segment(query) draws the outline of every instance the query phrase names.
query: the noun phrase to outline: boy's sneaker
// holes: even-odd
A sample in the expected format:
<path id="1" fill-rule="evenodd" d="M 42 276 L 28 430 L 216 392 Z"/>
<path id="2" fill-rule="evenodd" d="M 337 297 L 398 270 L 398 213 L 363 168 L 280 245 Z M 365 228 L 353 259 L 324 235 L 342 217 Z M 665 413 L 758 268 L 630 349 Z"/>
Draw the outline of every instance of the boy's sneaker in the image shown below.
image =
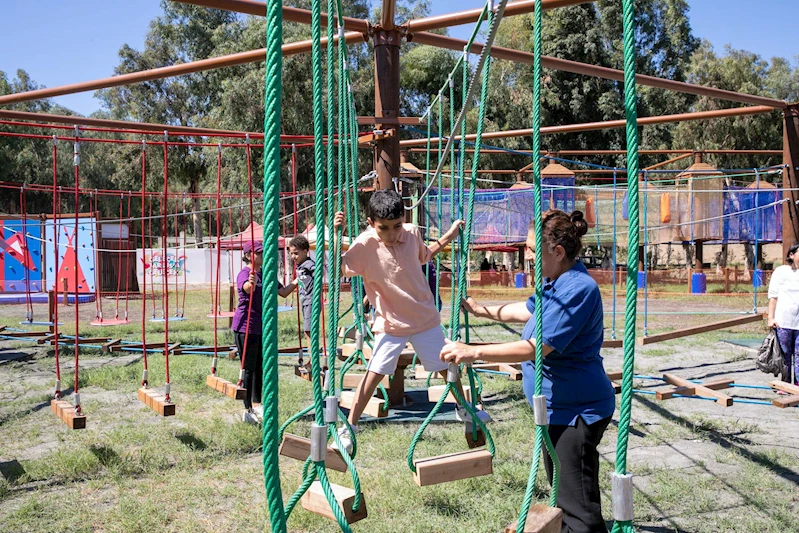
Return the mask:
<path id="1" fill-rule="evenodd" d="M 337 434 L 342 445 L 346 451 L 348 455 L 352 453 L 353 447 L 352 437 L 348 426 L 345 425 L 337 430 Z M 339 449 L 336 441 L 334 440 L 330 447 L 335 449 Z M 351 426 L 354 433 L 357 433 L 357 426 Z"/>
<path id="2" fill-rule="evenodd" d="M 463 407 L 456 407 L 455 416 L 456 420 L 460 422 L 466 422 L 470 423 L 472 421 L 472 417 L 470 413 Z M 490 414 L 480 408 L 476 408 L 476 412 L 479 419 L 481 421 L 485 424 L 490 422 L 493 420 Z"/>
<path id="3" fill-rule="evenodd" d="M 242 416 L 242 421 L 249 424 L 254 425 L 258 425 L 259 421 L 255 414 L 249 410 L 245 410 L 245 411 Z"/>
<path id="4" fill-rule="evenodd" d="M 257 417 L 259 421 L 264 419 L 263 418 L 263 413 L 264 409 L 262 404 L 257 406 L 253 407 L 253 414 Z"/>

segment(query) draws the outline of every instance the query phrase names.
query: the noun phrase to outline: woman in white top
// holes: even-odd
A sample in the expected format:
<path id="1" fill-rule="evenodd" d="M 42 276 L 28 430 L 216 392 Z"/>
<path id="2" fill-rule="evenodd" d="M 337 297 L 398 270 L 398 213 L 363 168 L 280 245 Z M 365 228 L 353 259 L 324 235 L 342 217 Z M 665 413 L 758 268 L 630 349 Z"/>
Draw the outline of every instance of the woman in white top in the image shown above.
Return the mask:
<path id="1" fill-rule="evenodd" d="M 768 314 L 768 326 L 776 329 L 777 335 L 784 357 L 782 377 L 783 382 L 791 382 L 791 368 L 795 369 L 793 383 L 799 385 L 799 242 L 789 248 L 786 259 L 786 264 L 775 269 L 771 277 L 768 292 L 769 301 Z"/>

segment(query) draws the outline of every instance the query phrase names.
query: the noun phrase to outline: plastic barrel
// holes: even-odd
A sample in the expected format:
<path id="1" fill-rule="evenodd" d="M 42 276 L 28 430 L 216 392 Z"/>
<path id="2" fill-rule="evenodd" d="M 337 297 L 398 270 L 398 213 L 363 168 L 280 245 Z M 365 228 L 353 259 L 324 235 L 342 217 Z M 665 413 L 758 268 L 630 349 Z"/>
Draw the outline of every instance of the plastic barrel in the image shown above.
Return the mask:
<path id="1" fill-rule="evenodd" d="M 520 272 L 522 273 L 516 273 L 515 276 L 515 287 L 518 288 L 523 288 L 527 287 L 527 273 Z"/>
<path id="2" fill-rule="evenodd" d="M 640 290 L 646 287 L 646 281 L 647 277 L 645 272 L 641 271 L 638 271 L 638 281 L 637 286 Z"/>
<path id="3" fill-rule="evenodd" d="M 691 292 L 695 294 L 702 294 L 706 293 L 707 287 L 707 281 L 705 273 L 695 273 L 692 275 Z"/>
<path id="4" fill-rule="evenodd" d="M 766 280 L 765 271 L 761 269 L 756 269 L 752 278 L 753 286 L 754 288 L 758 288 L 762 287 L 766 284 Z"/>

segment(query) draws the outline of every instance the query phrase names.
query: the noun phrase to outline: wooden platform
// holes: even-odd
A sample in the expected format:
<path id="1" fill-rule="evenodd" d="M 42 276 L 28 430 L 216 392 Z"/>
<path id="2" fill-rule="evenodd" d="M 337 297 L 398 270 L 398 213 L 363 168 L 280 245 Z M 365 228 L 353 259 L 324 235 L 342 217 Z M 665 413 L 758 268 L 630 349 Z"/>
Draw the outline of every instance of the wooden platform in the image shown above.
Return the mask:
<path id="1" fill-rule="evenodd" d="M 415 461 L 416 472 L 413 479 L 419 487 L 493 474 L 491 455 L 489 451 L 482 449 L 444 455 Z"/>
<path id="2" fill-rule="evenodd" d="M 206 385 L 212 389 L 217 391 L 235 400 L 243 400 L 245 397 L 247 392 L 245 388 L 240 387 L 236 384 L 220 378 L 214 375 L 208 375 L 206 379 Z"/>
<path id="3" fill-rule="evenodd" d="M 413 349 L 407 348 L 402 351 L 398 361 L 397 367 L 388 387 L 386 387 L 388 396 L 389 406 L 400 406 L 405 405 L 404 378 L 404 372 L 406 367 L 413 363 L 415 353 Z M 346 343 L 341 346 L 337 355 L 340 360 L 345 361 L 356 351 L 356 345 L 353 343 Z M 371 349 L 365 344 L 362 352 L 365 360 L 369 360 L 372 354 Z"/>
<path id="4" fill-rule="evenodd" d="M 521 533 L 560 533 L 562 528 L 562 517 L 563 513 L 561 509 L 556 507 L 550 507 L 545 505 L 538 504 L 530 506 L 525 525 Z M 518 533 L 518 522 L 514 522 L 505 528 L 505 533 Z"/>
<path id="5" fill-rule="evenodd" d="M 781 408 L 793 407 L 794 406 L 799 405 L 799 386 L 776 380 L 769 383 L 772 388 L 776 390 L 780 390 L 788 393 L 791 395 L 774 398 L 772 401 L 772 405 Z"/>
<path id="6" fill-rule="evenodd" d="M 174 416 L 176 411 L 176 407 L 174 403 L 166 401 L 164 395 L 158 393 L 155 389 L 142 387 L 138 391 L 138 398 L 149 407 L 161 416 Z"/>
<path id="7" fill-rule="evenodd" d="M 301 461 L 307 460 L 310 455 L 311 449 L 311 443 L 310 439 L 305 438 L 290 434 L 284 434 L 279 450 L 280 455 L 292 458 Z M 347 472 L 347 465 L 341 455 L 340 451 L 327 445 L 325 464 L 327 468 L 341 472 Z"/>
<path id="8" fill-rule="evenodd" d="M 51 410 L 71 429 L 86 429 L 86 416 L 76 414 L 74 406 L 67 401 L 53 399 L 51 402 Z"/>
<path id="9" fill-rule="evenodd" d="M 759 314 L 752 314 L 730 319 L 714 322 L 708 324 L 675 330 L 670 332 L 652 335 L 644 337 L 638 339 L 638 344 L 642 345 L 646 345 L 664 341 L 688 336 L 726 328 L 761 321 L 764 319 L 765 315 Z"/>
<path id="10" fill-rule="evenodd" d="M 369 401 L 364 409 L 363 413 L 376 418 L 382 418 L 387 416 L 388 410 L 384 410 L 383 408 L 385 401 L 374 396 L 369 399 Z M 354 391 L 342 391 L 340 402 L 340 406 L 343 408 L 351 409 L 354 403 L 355 393 Z"/>
<path id="11" fill-rule="evenodd" d="M 352 508 L 355 498 L 355 490 L 330 483 L 331 488 L 337 501 L 343 510 L 347 523 L 354 523 L 367 517 L 367 511 L 365 499 L 361 495 L 361 504 L 357 512 L 353 512 Z M 303 508 L 309 511 L 326 517 L 332 520 L 336 519 L 330 507 L 320 482 L 315 480 L 311 486 L 302 497 L 300 501 Z"/>
<path id="12" fill-rule="evenodd" d="M 722 379 L 704 383 L 695 383 L 688 380 L 672 374 L 663 374 L 665 381 L 675 387 L 655 392 L 658 400 L 665 400 L 671 398 L 676 394 L 686 395 L 690 395 L 713 399 L 722 406 L 731 406 L 733 403 L 733 398 L 723 393 L 717 391 L 721 389 L 728 388 L 734 383 L 734 380 Z"/>

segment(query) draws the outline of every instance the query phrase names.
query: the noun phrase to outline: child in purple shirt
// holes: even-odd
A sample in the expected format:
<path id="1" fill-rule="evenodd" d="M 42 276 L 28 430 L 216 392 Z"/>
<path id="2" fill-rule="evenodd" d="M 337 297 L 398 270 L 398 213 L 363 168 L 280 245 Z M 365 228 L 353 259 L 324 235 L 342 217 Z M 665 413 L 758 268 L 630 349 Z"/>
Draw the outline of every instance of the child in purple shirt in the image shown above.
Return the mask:
<path id="1" fill-rule="evenodd" d="M 233 316 L 232 327 L 238 352 L 243 361 L 244 373 L 243 385 L 247 392 L 243 400 L 245 409 L 241 419 L 246 423 L 257 424 L 262 417 L 263 409 L 261 405 L 262 379 L 262 277 L 261 271 L 263 247 L 261 241 L 249 241 L 244 243 L 242 260 L 246 265 L 238 274 L 236 283 L 239 300 Z M 296 289 L 297 283 L 295 279 L 287 286 L 278 283 L 278 293 L 283 299 Z"/>

